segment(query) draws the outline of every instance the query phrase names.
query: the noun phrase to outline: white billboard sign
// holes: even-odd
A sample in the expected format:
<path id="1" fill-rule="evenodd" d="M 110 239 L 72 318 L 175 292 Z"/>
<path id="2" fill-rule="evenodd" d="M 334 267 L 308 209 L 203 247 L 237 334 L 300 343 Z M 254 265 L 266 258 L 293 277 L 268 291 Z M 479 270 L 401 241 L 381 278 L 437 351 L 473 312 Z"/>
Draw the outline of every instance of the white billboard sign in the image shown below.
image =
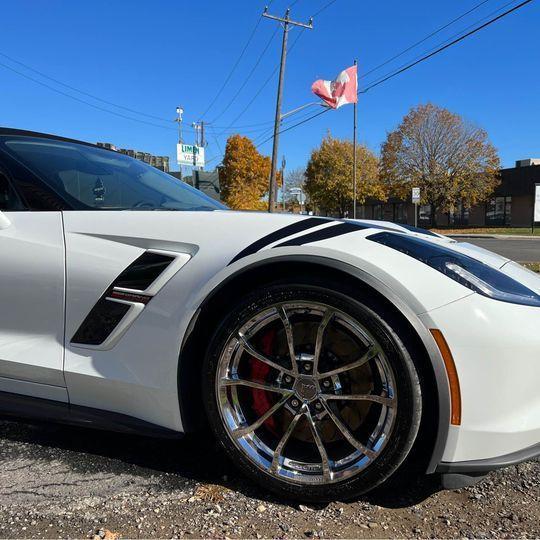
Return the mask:
<path id="1" fill-rule="evenodd" d="M 536 223 L 540 222 L 540 184 L 536 184 L 535 187 L 534 209 L 534 222 Z"/>
<path id="2" fill-rule="evenodd" d="M 420 202 L 421 196 L 420 188 L 416 187 L 412 188 L 412 202 L 416 204 Z"/>
<path id="3" fill-rule="evenodd" d="M 177 146 L 177 164 L 182 165 L 204 167 L 205 163 L 205 152 L 204 147 L 180 143 Z"/>

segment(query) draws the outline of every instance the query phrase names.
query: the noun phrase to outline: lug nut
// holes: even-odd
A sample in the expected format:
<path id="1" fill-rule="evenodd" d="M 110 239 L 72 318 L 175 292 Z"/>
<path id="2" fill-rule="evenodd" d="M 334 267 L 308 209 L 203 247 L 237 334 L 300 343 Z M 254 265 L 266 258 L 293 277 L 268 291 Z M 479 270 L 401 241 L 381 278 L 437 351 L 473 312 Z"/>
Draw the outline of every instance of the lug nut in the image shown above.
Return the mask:
<path id="1" fill-rule="evenodd" d="M 285 377 L 285 382 L 287 383 L 291 383 L 292 381 L 292 377 L 288 375 L 286 376 Z"/>
<path id="2" fill-rule="evenodd" d="M 317 410 L 321 410 L 323 407 L 321 403 L 319 402 L 318 401 L 315 405 L 315 406 Z"/>
<path id="3" fill-rule="evenodd" d="M 326 388 L 330 387 L 330 381 L 326 380 L 323 382 L 323 386 Z"/>
<path id="4" fill-rule="evenodd" d="M 311 371 L 311 364 L 309 363 L 305 363 L 304 366 L 304 370 L 307 371 Z"/>
<path id="5" fill-rule="evenodd" d="M 297 407 L 301 404 L 300 403 L 297 399 L 293 399 L 291 402 L 291 405 L 296 408 Z"/>

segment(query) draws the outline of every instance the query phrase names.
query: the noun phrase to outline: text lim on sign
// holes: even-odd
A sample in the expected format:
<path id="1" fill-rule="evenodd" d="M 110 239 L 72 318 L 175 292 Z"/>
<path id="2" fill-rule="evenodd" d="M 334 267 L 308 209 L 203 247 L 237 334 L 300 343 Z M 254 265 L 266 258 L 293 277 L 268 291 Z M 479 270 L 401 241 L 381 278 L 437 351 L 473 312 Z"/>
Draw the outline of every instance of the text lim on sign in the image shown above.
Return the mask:
<path id="1" fill-rule="evenodd" d="M 199 167 L 203 167 L 205 164 L 205 152 L 204 147 L 194 145 L 179 143 L 177 146 L 177 161 L 179 165 L 195 166 Z"/>

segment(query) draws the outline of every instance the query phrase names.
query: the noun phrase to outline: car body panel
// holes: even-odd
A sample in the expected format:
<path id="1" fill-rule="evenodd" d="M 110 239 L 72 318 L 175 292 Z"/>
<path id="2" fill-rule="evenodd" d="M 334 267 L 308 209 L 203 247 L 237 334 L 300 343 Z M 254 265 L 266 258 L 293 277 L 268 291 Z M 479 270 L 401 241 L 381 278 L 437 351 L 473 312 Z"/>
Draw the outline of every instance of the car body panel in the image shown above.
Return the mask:
<path id="1" fill-rule="evenodd" d="M 540 308 L 494 301 L 480 295 L 474 294 L 456 302 L 431 311 L 420 316 L 426 326 L 440 329 L 448 343 L 454 359 L 460 382 L 462 405 L 462 420 L 460 426 L 451 426 L 443 460 L 447 462 L 480 460 L 510 454 L 538 443 L 540 439 L 540 394 L 538 390 L 540 379 Z"/>
<path id="2" fill-rule="evenodd" d="M 17 392 L 33 396 L 68 401 L 63 372 L 64 309 L 64 246 L 62 216 L 60 212 L 9 212 L 10 225 L 0 231 L 0 249 L 2 260 L 0 267 L 0 306 L 0 390 Z"/>
<path id="3" fill-rule="evenodd" d="M 367 229 L 360 228 L 355 232 L 305 246 L 272 248 L 272 244 L 229 265 L 232 258 L 253 242 L 269 233 L 307 218 L 287 215 L 271 217 L 267 214 L 220 212 L 65 212 L 67 259 L 67 311 L 65 375 L 72 403 L 131 415 L 167 428 L 181 430 L 183 423 L 178 410 L 178 393 L 176 379 L 180 349 L 185 333 L 198 309 L 213 289 L 243 268 L 275 258 L 295 255 L 340 261 L 359 269 L 389 288 L 416 314 L 430 310 L 470 294 L 469 290 L 443 276 L 427 266 L 420 266 L 407 256 L 366 240 Z M 115 346 L 109 350 L 89 350 L 70 343 L 71 338 L 86 315 L 118 274 L 146 249 L 164 249 L 192 255 L 192 259 L 167 282 Z M 321 220 L 314 230 L 320 230 L 337 225 L 334 220 Z M 396 267 L 401 269 L 400 275 L 393 275 Z M 292 238 L 303 235 L 297 232 Z"/>

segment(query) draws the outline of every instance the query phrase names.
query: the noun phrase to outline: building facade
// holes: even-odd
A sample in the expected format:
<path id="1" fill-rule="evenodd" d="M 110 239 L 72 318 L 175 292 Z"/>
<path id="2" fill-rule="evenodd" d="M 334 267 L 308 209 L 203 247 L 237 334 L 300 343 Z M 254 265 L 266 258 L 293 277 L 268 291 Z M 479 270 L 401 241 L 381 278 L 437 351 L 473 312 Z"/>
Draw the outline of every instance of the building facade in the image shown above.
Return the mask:
<path id="1" fill-rule="evenodd" d="M 110 143 L 102 142 L 96 142 L 97 146 L 118 152 L 132 157 L 149 164 L 165 172 L 169 172 L 169 156 L 158 156 L 145 152 L 129 149 L 119 148 Z"/>
<path id="2" fill-rule="evenodd" d="M 540 159 L 517 160 L 515 167 L 500 170 L 501 182 L 492 195 L 487 201 L 469 208 L 463 204 L 458 205 L 454 212 L 440 213 L 436 216 L 436 222 L 438 226 L 451 228 L 468 227 L 531 227 L 533 219 L 535 184 L 540 184 Z M 385 202 L 374 200 L 368 200 L 365 204 L 358 207 L 357 216 L 364 219 L 385 220 L 414 225 L 414 206 L 411 201 L 405 201 L 395 198 L 390 198 Z M 420 205 L 418 209 L 418 226 L 423 227 L 431 227 L 435 221 L 429 205 Z"/>

